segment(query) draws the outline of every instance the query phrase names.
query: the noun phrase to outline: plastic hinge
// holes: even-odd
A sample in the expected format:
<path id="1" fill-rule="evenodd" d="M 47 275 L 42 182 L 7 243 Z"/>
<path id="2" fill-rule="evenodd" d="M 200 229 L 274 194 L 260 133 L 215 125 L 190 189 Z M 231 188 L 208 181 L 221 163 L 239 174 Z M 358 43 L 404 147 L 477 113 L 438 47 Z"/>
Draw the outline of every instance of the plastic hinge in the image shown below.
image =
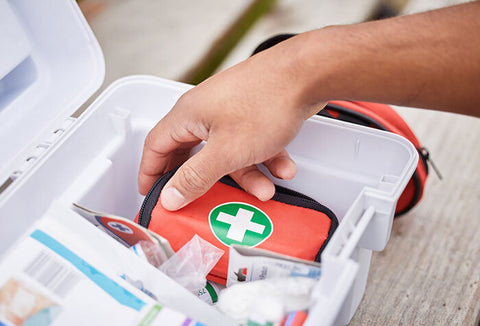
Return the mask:
<path id="1" fill-rule="evenodd" d="M 27 171 L 38 161 L 38 159 L 47 153 L 49 149 L 54 144 L 60 140 L 65 132 L 67 130 L 71 127 L 76 119 L 71 117 L 69 117 L 63 121 L 59 127 L 55 129 L 42 141 L 37 145 L 34 148 L 31 152 L 26 155 L 25 159 L 18 169 L 15 169 L 9 178 L 14 180 Z"/>

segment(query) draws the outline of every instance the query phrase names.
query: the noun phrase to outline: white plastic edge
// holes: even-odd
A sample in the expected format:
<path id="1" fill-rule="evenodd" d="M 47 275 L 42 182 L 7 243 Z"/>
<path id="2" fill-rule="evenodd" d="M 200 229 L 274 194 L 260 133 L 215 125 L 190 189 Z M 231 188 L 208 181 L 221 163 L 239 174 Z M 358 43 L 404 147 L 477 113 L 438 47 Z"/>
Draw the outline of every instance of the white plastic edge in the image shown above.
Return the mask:
<path id="1" fill-rule="evenodd" d="M 58 1 L 59 5 L 68 7 L 71 13 L 76 19 L 80 26 L 79 30 L 89 42 L 84 46 L 88 46 L 95 60 L 91 60 L 92 64 L 93 78 L 89 75 L 88 83 L 85 83 L 85 87 L 73 92 L 74 96 L 59 112 L 54 114 L 50 113 L 47 118 L 54 118 L 48 123 L 44 124 L 46 127 L 38 131 L 34 137 L 20 148 L 17 153 L 8 152 L 11 158 L 5 162 L 3 166 L 0 166 L 0 190 L 4 185 L 9 186 L 18 179 L 22 179 L 23 175 L 37 163 L 40 152 L 42 156 L 48 151 L 50 143 L 45 141 L 50 139 L 57 138 L 52 136 L 56 131 L 68 122 L 68 126 L 73 119 L 70 116 L 88 100 L 99 88 L 102 84 L 105 76 L 105 64 L 104 57 L 99 44 L 96 38 L 76 2 L 73 0 L 67 2 L 64 0 L 53 0 L 53 2 Z M 28 104 L 28 99 L 24 97 L 14 101 L 13 105 L 20 108 Z M 45 74 L 45 67 L 38 67 L 40 76 Z M 34 126 L 22 126 L 22 128 L 39 129 Z M 41 4 L 47 10 L 51 5 Z M 45 82 L 49 83 L 48 77 Z M 36 53 L 34 48 L 32 54 Z M 42 92 L 46 91 L 42 87 Z"/>

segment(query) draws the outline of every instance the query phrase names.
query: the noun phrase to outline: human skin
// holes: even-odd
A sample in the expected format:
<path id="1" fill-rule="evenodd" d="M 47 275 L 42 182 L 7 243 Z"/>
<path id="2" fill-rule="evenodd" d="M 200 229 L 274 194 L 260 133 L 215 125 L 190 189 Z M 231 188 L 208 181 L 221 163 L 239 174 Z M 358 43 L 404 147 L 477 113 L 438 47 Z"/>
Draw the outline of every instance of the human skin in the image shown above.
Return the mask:
<path id="1" fill-rule="evenodd" d="M 359 100 L 447 111 L 480 117 L 480 18 L 480 1 L 470 3 L 418 14 L 346 26 L 333 26 L 297 35 L 234 66 L 209 78 L 183 95 L 168 114 L 151 130 L 145 141 L 138 179 L 140 193 L 145 194 L 159 176 L 177 165 L 182 165 L 162 190 L 161 203 L 167 210 L 177 210 L 202 195 L 222 176 L 229 174 L 247 191 L 261 200 L 269 200 L 274 194 L 274 184 L 258 170 L 257 165 L 263 163 L 276 178 L 289 179 L 294 178 L 296 166 L 284 148 L 297 134 L 304 120 L 317 112 L 331 99 Z M 189 158 L 191 148 L 206 140 L 206 145 L 196 154 Z"/>

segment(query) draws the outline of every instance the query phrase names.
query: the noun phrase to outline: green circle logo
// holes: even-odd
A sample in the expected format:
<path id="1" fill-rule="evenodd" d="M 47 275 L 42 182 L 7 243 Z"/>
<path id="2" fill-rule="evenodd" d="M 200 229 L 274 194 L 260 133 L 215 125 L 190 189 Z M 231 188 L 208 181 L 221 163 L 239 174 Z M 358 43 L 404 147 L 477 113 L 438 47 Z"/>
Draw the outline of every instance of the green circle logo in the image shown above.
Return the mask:
<path id="1" fill-rule="evenodd" d="M 273 225 L 271 219 L 262 211 L 254 206 L 245 203 L 237 202 L 230 202 L 219 205 L 212 210 L 209 215 L 209 223 L 212 231 L 219 241 L 228 246 L 234 244 L 238 244 L 253 247 L 258 245 L 270 237 L 273 231 Z"/>

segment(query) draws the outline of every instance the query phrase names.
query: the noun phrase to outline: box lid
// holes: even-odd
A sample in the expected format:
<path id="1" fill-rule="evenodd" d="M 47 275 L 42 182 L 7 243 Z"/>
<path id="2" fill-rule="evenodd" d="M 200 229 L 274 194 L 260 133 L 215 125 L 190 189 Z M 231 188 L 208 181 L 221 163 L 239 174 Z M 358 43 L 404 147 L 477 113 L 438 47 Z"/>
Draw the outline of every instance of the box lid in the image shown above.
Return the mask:
<path id="1" fill-rule="evenodd" d="M 0 0 L 0 177 L 0 185 L 13 174 L 18 167 L 28 159 L 28 155 L 41 141 L 42 134 L 54 127 L 54 121 L 67 118 L 79 108 L 102 84 L 105 72 L 104 58 L 99 45 L 81 12 L 74 0 L 47 0 L 41 1 L 19 0 Z"/>

